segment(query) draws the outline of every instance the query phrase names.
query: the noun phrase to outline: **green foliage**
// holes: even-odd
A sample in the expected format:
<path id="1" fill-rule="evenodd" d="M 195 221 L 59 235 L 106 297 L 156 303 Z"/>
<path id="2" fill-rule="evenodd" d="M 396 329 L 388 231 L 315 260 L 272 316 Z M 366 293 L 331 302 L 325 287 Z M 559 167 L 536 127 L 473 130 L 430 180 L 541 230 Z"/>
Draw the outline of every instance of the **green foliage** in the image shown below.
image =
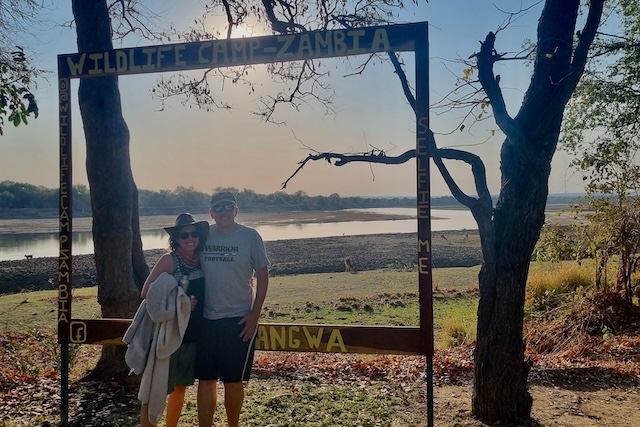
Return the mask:
<path id="1" fill-rule="evenodd" d="M 5 120 L 15 126 L 27 125 L 30 117 L 38 118 L 39 112 L 38 106 L 32 90 L 36 87 L 35 81 L 44 71 L 31 66 L 28 58 L 23 47 L 14 45 L 18 39 L 22 43 L 37 31 L 48 25 L 42 18 L 42 11 L 48 7 L 45 3 L 34 0 L 12 0 L 8 1 L 0 1 L 0 135 L 4 135 Z"/>
<path id="2" fill-rule="evenodd" d="M 10 181 L 0 182 L 0 207 L 5 208 L 43 208 L 57 205 L 58 201 L 58 195 L 57 190 L 49 189 L 42 186 L 38 186 Z"/>
<path id="3" fill-rule="evenodd" d="M 597 259 L 596 284 L 601 287 L 607 284 L 600 279 L 606 274 L 609 259 L 615 256 L 618 261 L 616 286 L 625 293 L 627 300 L 631 301 L 633 293 L 631 275 L 637 270 L 640 259 L 640 181 L 640 167 L 637 155 L 640 145 L 640 125 L 637 119 L 637 113 L 640 109 L 640 56 L 637 51 L 640 44 L 640 22 L 638 18 L 638 2 L 634 0 L 622 0 L 616 4 L 615 12 L 620 21 L 621 35 L 614 37 L 602 34 L 595 54 L 606 59 L 593 62 L 570 103 L 565 118 L 561 143 L 568 150 L 577 154 L 572 164 L 583 176 L 587 198 L 582 207 L 589 221 L 584 234 L 590 241 L 588 246 L 592 257 Z"/>
<path id="4" fill-rule="evenodd" d="M 630 275 L 637 269 L 637 253 L 640 242 L 640 224 L 639 199 L 624 193 L 612 196 L 589 193 L 583 200 L 583 203 L 572 206 L 574 218 L 581 217 L 586 220 L 568 227 L 555 224 L 546 224 L 534 251 L 535 259 L 541 261 L 554 261 L 591 259 L 595 268 L 595 284 L 597 289 L 604 291 L 609 290 L 612 285 L 608 280 L 608 271 L 612 266 L 612 260 L 618 260 L 618 280 L 626 283 L 627 293 L 631 293 Z"/>
<path id="5" fill-rule="evenodd" d="M 17 51 L 7 52 L 0 48 L 0 135 L 4 135 L 5 116 L 10 123 L 16 126 L 23 124 L 28 125 L 28 117 L 32 116 L 37 119 L 39 112 L 38 107 L 34 96 L 30 89 L 33 85 L 32 78 L 39 73 L 34 69 L 30 68 L 26 57 L 24 51 L 21 47 L 16 47 Z"/>
<path id="6" fill-rule="evenodd" d="M 333 210 L 337 209 L 385 207 L 415 207 L 415 199 L 410 197 L 382 198 L 342 197 L 336 193 L 326 196 L 310 196 L 300 190 L 292 194 L 281 191 L 266 195 L 247 189 L 240 190 L 233 188 L 217 188 L 213 191 L 230 191 L 236 194 L 237 200 L 243 211 L 249 212 L 254 211 L 307 210 Z M 451 202 L 451 198 L 447 198 L 446 202 Z M 457 205 L 457 201 L 452 203 Z"/>
<path id="7" fill-rule="evenodd" d="M 605 325 L 602 329 L 603 339 L 606 341 L 612 341 L 614 336 L 613 332 L 612 331 L 609 327 Z"/>
<path id="8" fill-rule="evenodd" d="M 360 208 L 401 207 L 415 208 L 416 204 L 415 197 L 380 198 L 342 197 L 335 193 L 329 196 L 310 196 L 301 191 L 291 194 L 283 192 L 277 192 L 270 194 L 260 194 L 248 189 L 239 190 L 235 188 L 217 188 L 212 191 L 228 190 L 235 193 L 239 204 L 243 212 L 328 210 Z M 208 212 L 211 194 L 199 191 L 191 187 L 178 186 L 175 190 L 161 190 L 157 191 L 143 190 L 138 191 L 140 215 L 175 214 L 186 211 L 197 213 Z M 0 208 L 14 208 L 58 209 L 58 189 L 51 189 L 30 184 L 7 181 L 2 181 L 0 185 Z M 74 215 L 91 215 L 90 190 L 84 185 L 77 185 L 72 188 Z M 432 206 L 449 206 L 458 204 L 451 196 L 432 199 Z"/>
<path id="9" fill-rule="evenodd" d="M 543 227 L 540 237 L 534 249 L 533 258 L 538 261 L 547 261 L 558 262 L 566 260 L 580 260 L 590 255 L 581 239 L 581 225 L 574 225 L 569 227 L 554 223 L 546 222 Z"/>
<path id="10" fill-rule="evenodd" d="M 619 18 L 621 35 L 601 34 L 594 46 L 595 58 L 589 65 L 567 109 L 561 142 L 567 150 L 583 152 L 590 147 L 595 140 L 604 142 L 602 148 L 606 149 L 607 144 L 614 147 L 613 153 L 624 147 L 631 147 L 638 144 L 637 136 L 640 131 L 637 120 L 637 112 L 640 108 L 640 98 L 638 90 L 640 83 L 640 56 L 637 51 L 640 41 L 640 24 L 638 20 L 638 4 L 636 0 L 620 0 L 612 16 Z"/>
<path id="11" fill-rule="evenodd" d="M 333 194 L 329 196 L 310 196 L 301 191 L 291 194 L 281 191 L 269 194 L 259 194 L 252 190 L 248 189 L 239 190 L 235 188 L 218 187 L 211 192 L 230 191 L 234 193 L 243 212 L 259 212 L 295 210 L 299 211 L 314 210 L 330 210 L 356 208 L 389 207 L 415 207 L 415 198 L 376 198 L 342 197 L 337 194 Z M 146 190 L 139 190 L 139 205 L 142 214 L 169 213 L 179 212 L 186 210 L 194 212 L 208 212 L 211 194 L 198 191 L 193 188 L 177 187 L 175 191 L 163 190 L 157 192 Z"/>
<path id="12" fill-rule="evenodd" d="M 331 210 L 365 208 L 403 207 L 415 208 L 416 204 L 415 198 L 411 197 L 377 198 L 357 197 L 342 197 L 335 193 L 329 196 L 311 196 L 300 190 L 292 194 L 284 192 L 277 192 L 270 194 L 259 194 L 249 189 L 239 190 L 235 188 L 216 188 L 215 191 L 227 190 L 235 193 L 242 212 Z M 177 186 L 175 190 L 164 190 L 154 191 L 142 189 L 138 191 L 140 215 L 157 215 L 176 214 L 186 211 L 197 213 L 204 213 L 208 212 L 211 193 L 202 192 L 190 187 Z M 58 190 L 30 184 L 7 181 L 2 181 L 0 185 L 0 208 L 21 209 L 25 208 L 42 209 L 59 209 Z M 86 216 L 91 214 L 90 192 L 86 185 L 75 185 L 72 190 L 74 215 Z M 430 204 L 434 207 L 443 206 L 460 206 L 452 196 L 433 197 Z M 550 196 L 550 203 L 566 203 L 576 199 Z"/>

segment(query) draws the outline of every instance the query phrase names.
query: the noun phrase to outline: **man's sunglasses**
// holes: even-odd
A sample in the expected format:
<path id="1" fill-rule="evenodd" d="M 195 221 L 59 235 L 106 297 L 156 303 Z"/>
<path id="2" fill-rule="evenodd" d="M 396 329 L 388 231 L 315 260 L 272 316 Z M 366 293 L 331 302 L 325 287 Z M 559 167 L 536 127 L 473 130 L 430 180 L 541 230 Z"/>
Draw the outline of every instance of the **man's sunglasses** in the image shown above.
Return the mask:
<path id="1" fill-rule="evenodd" d="M 217 213 L 224 211 L 231 211 L 235 209 L 236 208 L 235 204 L 231 203 L 227 203 L 229 204 L 219 205 L 217 205 L 212 207 L 212 210 Z"/>
<path id="2" fill-rule="evenodd" d="M 199 232 L 197 231 L 192 231 L 190 232 L 181 232 L 179 235 L 180 239 L 185 240 L 189 238 L 190 235 L 193 238 L 199 238 L 200 236 Z"/>

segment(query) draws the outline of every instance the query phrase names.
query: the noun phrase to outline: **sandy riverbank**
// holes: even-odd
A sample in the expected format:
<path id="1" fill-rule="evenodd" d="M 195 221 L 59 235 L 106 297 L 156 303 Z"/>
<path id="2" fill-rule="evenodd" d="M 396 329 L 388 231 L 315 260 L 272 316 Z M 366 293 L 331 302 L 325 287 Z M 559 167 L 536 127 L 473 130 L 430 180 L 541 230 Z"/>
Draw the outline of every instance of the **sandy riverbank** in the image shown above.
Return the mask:
<path id="1" fill-rule="evenodd" d="M 343 210 L 339 211 L 315 211 L 240 213 L 238 217 L 238 222 L 253 227 L 261 225 L 324 223 L 357 221 L 392 220 L 416 218 L 414 216 L 378 214 L 374 213 Z M 55 233 L 59 231 L 58 218 L 39 218 L 37 219 L 0 219 L 0 234 L 41 233 Z M 142 230 L 156 230 L 174 224 L 176 215 L 157 215 L 140 217 L 140 226 Z M 73 231 L 91 231 L 92 218 L 73 218 Z M 200 220 L 212 221 L 207 213 L 193 214 Z"/>
<path id="2" fill-rule="evenodd" d="M 344 257 L 351 257 L 357 269 L 364 270 L 387 268 L 414 268 L 417 262 L 417 233 L 385 234 L 273 241 L 265 243 L 270 260 L 272 276 L 344 271 Z M 56 281 L 58 258 L 53 257 L 0 262 L 0 294 L 43 289 L 54 289 Z M 432 242 L 433 267 L 478 266 L 482 261 L 477 230 L 458 231 L 434 232 Z M 407 219 L 413 216 L 387 215 L 353 211 L 310 211 L 306 212 L 266 213 L 240 213 L 239 221 L 250 226 L 265 224 L 294 224 Z M 28 219 L 0 220 L 0 233 L 41 232 L 54 233 L 58 231 L 57 219 Z M 93 255 L 78 255 L 73 257 L 73 282 L 75 287 L 92 286 L 97 283 Z M 158 229 L 173 223 L 175 215 L 141 217 L 141 229 Z M 563 214 L 560 209 L 549 209 L 547 213 L 547 219 L 555 222 L 568 223 L 573 220 L 567 213 Z M 74 230 L 88 232 L 91 228 L 91 218 L 74 219 Z M 148 265 L 153 266 L 162 253 L 161 249 L 144 251 Z M 198 215 L 202 220 L 207 215 Z"/>
<path id="3" fill-rule="evenodd" d="M 270 269 L 272 276 L 344 271 L 344 260 L 347 255 L 351 257 L 357 270 L 366 270 L 390 268 L 415 268 L 417 261 L 417 233 L 405 233 L 403 234 L 386 234 L 271 241 L 265 243 L 271 265 Z M 57 257 L 0 262 L 0 294 L 47 289 L 55 289 L 58 261 Z M 477 232 L 449 231 L 435 234 L 433 240 L 433 267 L 473 266 L 482 263 Z M 79 255 L 73 257 L 73 283 L 75 287 L 93 286 L 97 283 L 93 255 Z M 162 249 L 144 251 L 147 262 L 151 267 L 162 254 Z"/>
<path id="4" fill-rule="evenodd" d="M 254 227 L 267 224 L 300 224 L 363 221 L 398 220 L 416 218 L 416 215 L 392 215 L 346 210 L 338 211 L 299 211 L 277 212 L 239 212 L 238 222 Z M 0 234 L 49 233 L 55 233 L 59 231 L 59 225 L 58 218 L 27 218 L 23 219 L 0 219 Z M 176 215 L 140 216 L 140 226 L 142 230 L 156 230 L 173 224 Z M 548 205 L 546 212 L 546 220 L 568 224 L 575 221 L 574 216 L 564 211 L 569 207 L 566 205 Z M 73 218 L 73 231 L 91 231 L 92 218 Z M 208 212 L 194 214 L 198 219 L 211 221 Z M 467 209 L 460 207 L 437 207 L 438 209 L 457 210 Z M 433 220 L 440 219 L 434 215 Z"/>

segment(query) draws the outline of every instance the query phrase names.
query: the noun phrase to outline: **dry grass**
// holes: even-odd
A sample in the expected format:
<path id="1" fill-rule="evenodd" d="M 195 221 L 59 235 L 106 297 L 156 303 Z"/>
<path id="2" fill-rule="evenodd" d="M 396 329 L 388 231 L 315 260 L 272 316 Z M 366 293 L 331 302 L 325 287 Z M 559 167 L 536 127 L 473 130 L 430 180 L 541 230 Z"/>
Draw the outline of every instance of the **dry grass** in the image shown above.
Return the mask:
<path id="1" fill-rule="evenodd" d="M 587 289 L 593 284 L 592 271 L 587 268 L 574 263 L 569 264 L 560 264 L 558 268 L 549 269 L 548 266 L 546 271 L 540 271 L 530 274 L 527 282 L 525 302 L 525 306 L 529 312 L 538 312 L 550 310 L 558 306 L 562 303 L 563 298 L 579 289 Z"/>

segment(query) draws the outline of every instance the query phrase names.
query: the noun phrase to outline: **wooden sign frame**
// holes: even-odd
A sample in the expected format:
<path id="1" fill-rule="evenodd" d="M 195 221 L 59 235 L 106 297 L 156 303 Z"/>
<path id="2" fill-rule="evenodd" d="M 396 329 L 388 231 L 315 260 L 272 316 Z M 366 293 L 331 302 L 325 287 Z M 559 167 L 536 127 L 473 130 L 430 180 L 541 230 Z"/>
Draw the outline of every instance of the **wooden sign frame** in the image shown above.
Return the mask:
<path id="1" fill-rule="evenodd" d="M 434 352 L 431 247 L 430 184 L 428 133 L 429 129 L 428 22 L 414 23 L 338 30 L 316 31 L 287 35 L 227 39 L 116 49 L 100 52 L 84 52 L 58 55 L 60 185 L 59 191 L 58 336 L 58 342 L 62 345 L 63 367 L 63 383 L 68 380 L 68 362 L 63 361 L 69 344 L 108 344 L 121 343 L 121 338 L 131 319 L 73 319 L 72 314 L 72 185 L 72 108 L 71 79 L 202 69 L 381 53 L 415 52 L 415 92 L 417 181 L 418 275 L 420 327 L 260 324 L 256 348 L 261 350 L 401 354 L 419 354 L 427 356 L 427 371 L 430 426 L 433 418 L 432 357 Z"/>

